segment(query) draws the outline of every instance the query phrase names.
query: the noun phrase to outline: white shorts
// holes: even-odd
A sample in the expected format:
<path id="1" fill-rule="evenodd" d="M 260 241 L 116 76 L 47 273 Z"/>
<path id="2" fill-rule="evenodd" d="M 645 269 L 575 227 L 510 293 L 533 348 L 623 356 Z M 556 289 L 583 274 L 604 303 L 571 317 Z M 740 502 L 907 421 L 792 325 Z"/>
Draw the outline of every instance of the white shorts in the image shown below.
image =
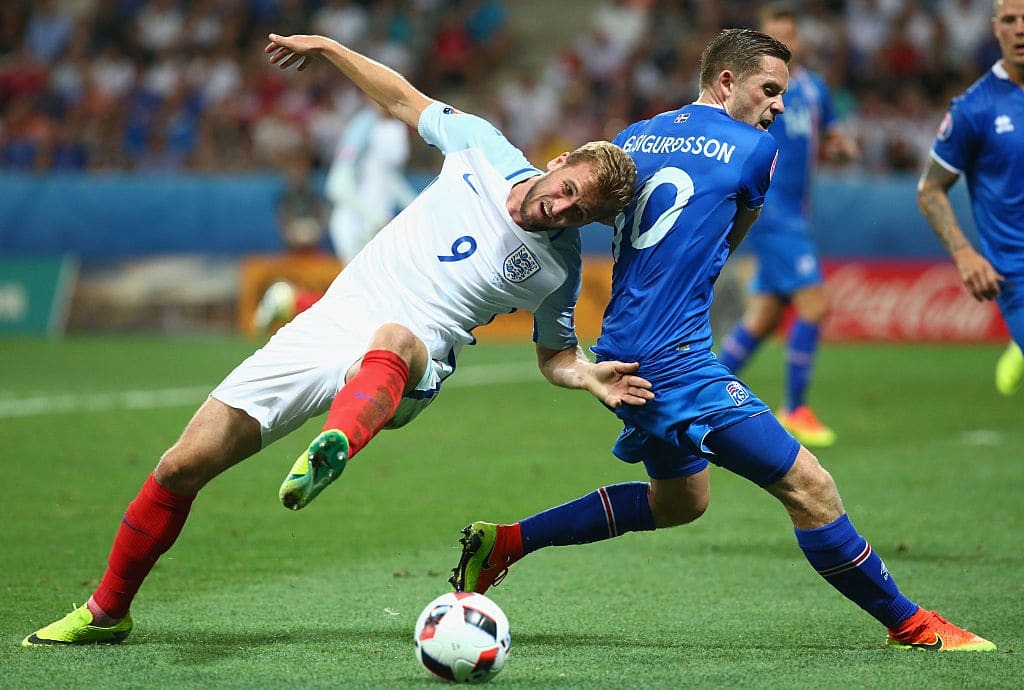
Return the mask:
<path id="1" fill-rule="evenodd" d="M 343 329 L 333 320 L 319 317 L 315 306 L 283 327 L 262 347 L 241 363 L 212 391 L 211 396 L 227 405 L 244 411 L 261 424 L 261 447 L 265 447 L 293 431 L 310 419 L 327 411 L 344 382 L 345 373 L 364 355 L 374 333 L 381 324 L 346 324 Z M 435 399 L 443 380 L 455 370 L 448 362 L 431 361 L 415 390 L 404 395 L 395 414 L 385 428 L 397 428 L 411 421 Z"/>

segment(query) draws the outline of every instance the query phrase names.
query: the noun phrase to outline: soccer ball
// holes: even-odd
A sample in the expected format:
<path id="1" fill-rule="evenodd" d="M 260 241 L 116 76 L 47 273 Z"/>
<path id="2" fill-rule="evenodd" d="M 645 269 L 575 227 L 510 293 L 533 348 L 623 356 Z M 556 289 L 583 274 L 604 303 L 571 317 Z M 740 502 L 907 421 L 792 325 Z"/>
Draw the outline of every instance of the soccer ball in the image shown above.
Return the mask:
<path id="1" fill-rule="evenodd" d="M 462 592 L 441 595 L 428 604 L 417 620 L 414 637 L 416 655 L 421 664 L 434 675 L 452 682 L 484 682 L 496 675 L 503 668 L 511 643 L 509 624 L 505 615 L 495 603 L 481 594 Z"/>

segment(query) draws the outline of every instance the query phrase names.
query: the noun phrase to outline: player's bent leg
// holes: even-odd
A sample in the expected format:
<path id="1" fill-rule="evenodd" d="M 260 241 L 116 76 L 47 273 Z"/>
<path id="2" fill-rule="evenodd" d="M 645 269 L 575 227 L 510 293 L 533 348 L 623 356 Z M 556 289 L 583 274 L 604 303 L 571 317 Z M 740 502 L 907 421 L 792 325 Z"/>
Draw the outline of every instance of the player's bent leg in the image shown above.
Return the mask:
<path id="1" fill-rule="evenodd" d="M 377 329 L 364 356 L 346 375 L 347 381 L 332 402 L 323 430 L 312 442 L 306 451 L 297 459 L 280 487 L 279 498 L 286 508 L 297 510 L 305 507 L 342 474 L 347 464 L 395 415 L 405 393 L 415 388 L 429 372 L 429 353 L 424 343 L 408 329 L 399 324 L 388 323 Z"/>
<path id="2" fill-rule="evenodd" d="M 995 371 L 995 384 L 998 392 L 1005 396 L 1012 396 L 1020 389 L 1024 378 L 1024 356 L 1021 349 L 1016 343 L 1011 341 L 1007 348 L 998 359 Z"/>
<path id="3" fill-rule="evenodd" d="M 934 612 L 922 608 L 902 594 L 881 558 L 858 532 L 845 512 L 833 479 L 806 448 L 801 447 L 793 467 L 780 481 L 765 488 L 784 504 L 793 521 L 798 544 L 813 568 L 832 586 L 883 624 L 888 630 L 887 644 L 892 647 L 953 651 L 988 651 L 996 649 L 994 644 L 949 622 Z"/>
<path id="4" fill-rule="evenodd" d="M 696 474 L 668 479 L 659 479 L 651 478 L 648 497 L 656 528 L 660 529 L 687 524 L 699 519 L 707 509 L 710 497 L 709 471 L 706 467 Z"/>
<path id="5" fill-rule="evenodd" d="M 163 454 L 153 474 L 155 480 L 167 490 L 180 494 L 194 495 L 214 477 L 259 451 L 262 445 L 260 423 L 244 411 L 230 406 L 211 396 L 203 404 L 190 421 L 179 440 Z"/>
<path id="6" fill-rule="evenodd" d="M 650 485 L 645 482 L 625 482 L 602 487 L 578 498 L 548 509 L 510 525 L 496 525 L 484 522 L 475 522 L 463 529 L 461 558 L 449 581 L 457 591 L 474 591 L 482 593 L 502 579 L 510 566 L 529 553 L 547 547 L 585 544 L 617 537 L 627 532 L 654 530 L 655 522 L 650 503 Z"/>
<path id="7" fill-rule="evenodd" d="M 831 476 L 819 463 L 816 457 L 805 447 L 801 446 L 792 467 L 780 480 L 764 488 L 783 503 L 796 529 L 813 529 L 831 523 L 844 513 L 843 505 L 836 486 Z"/>
<path id="8" fill-rule="evenodd" d="M 62 618 L 42 628 L 26 637 L 22 642 L 22 646 L 115 644 L 125 639 L 132 630 L 133 622 L 130 613 L 115 625 L 108 627 L 93 626 L 93 615 L 85 605 L 78 607 Z"/>
<path id="9" fill-rule="evenodd" d="M 164 454 L 154 472 L 147 478 L 135 499 L 130 503 L 118 529 L 108 560 L 108 567 L 88 604 L 77 608 L 65 617 L 29 635 L 22 643 L 27 646 L 63 644 L 90 644 L 118 642 L 127 636 L 133 625 L 129 608 L 137 591 L 159 557 L 173 545 L 186 521 L 195 493 L 216 475 L 257 451 L 260 446 L 260 424 L 243 412 L 210 397 L 195 414 L 177 443 Z"/>

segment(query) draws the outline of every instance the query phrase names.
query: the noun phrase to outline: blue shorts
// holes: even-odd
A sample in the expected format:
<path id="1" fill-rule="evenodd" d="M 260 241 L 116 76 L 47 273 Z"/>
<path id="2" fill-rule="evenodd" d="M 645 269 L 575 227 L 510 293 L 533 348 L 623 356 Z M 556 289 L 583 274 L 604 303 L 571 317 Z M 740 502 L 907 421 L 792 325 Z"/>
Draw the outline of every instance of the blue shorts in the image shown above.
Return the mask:
<path id="1" fill-rule="evenodd" d="M 817 252 L 809 233 L 809 223 L 800 215 L 770 214 L 766 211 L 755 223 L 749 232 L 746 241 L 757 257 L 757 269 L 749 287 L 750 291 L 757 294 L 770 294 L 786 298 L 804 288 L 822 283 L 822 276 Z"/>
<path id="2" fill-rule="evenodd" d="M 643 462 L 650 478 L 669 479 L 693 475 L 705 469 L 709 460 L 764 487 L 779 480 L 792 466 L 800 444 L 781 427 L 766 405 L 709 351 L 703 351 L 653 367 L 642 365 L 637 374 L 651 381 L 656 398 L 639 407 L 623 405 L 615 411 L 625 425 L 612 450 L 614 455 L 625 462 L 634 463 Z"/>
<path id="3" fill-rule="evenodd" d="M 1004 275 L 1005 280 L 1001 287 L 1000 295 L 995 299 L 1010 332 L 1011 337 L 1018 346 L 1024 347 L 1024 276 Z"/>

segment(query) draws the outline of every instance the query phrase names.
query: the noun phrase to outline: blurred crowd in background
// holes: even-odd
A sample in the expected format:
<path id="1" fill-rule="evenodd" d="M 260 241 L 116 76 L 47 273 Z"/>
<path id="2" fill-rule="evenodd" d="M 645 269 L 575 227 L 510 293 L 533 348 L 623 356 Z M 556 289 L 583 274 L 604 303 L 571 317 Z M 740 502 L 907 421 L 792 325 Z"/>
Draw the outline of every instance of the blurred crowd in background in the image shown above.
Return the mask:
<path id="1" fill-rule="evenodd" d="M 268 65 L 262 49 L 268 33 L 323 33 L 396 69 L 427 94 L 492 119 L 537 164 L 589 140 L 614 136 L 625 124 L 695 100 L 700 49 L 721 27 L 753 25 L 759 3 L 745 0 L 605 0 L 585 3 L 576 25 L 563 27 L 563 45 L 538 44 L 513 13 L 538 11 L 544 3 L 485 0 L 1 0 L 0 5 L 0 171 L 121 171 L 235 173 L 266 169 L 324 169 L 330 164 L 341 130 L 360 106 L 360 97 L 333 69 L 282 72 Z M 827 76 L 840 117 L 864 150 L 854 169 L 870 173 L 917 172 L 927 156 L 937 124 L 951 97 L 978 78 L 999 56 L 991 31 L 992 0 L 793 0 L 801 15 L 803 63 Z M 542 51 L 551 56 L 540 63 L 524 60 L 524 51 Z"/>

